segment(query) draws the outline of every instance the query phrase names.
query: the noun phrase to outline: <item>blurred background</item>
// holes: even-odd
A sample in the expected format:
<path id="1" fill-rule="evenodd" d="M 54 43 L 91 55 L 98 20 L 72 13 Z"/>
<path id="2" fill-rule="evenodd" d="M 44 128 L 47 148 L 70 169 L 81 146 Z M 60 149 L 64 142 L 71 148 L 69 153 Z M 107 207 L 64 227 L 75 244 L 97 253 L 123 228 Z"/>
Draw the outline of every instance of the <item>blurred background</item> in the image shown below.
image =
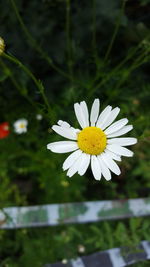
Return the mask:
<path id="1" fill-rule="evenodd" d="M 121 199 L 144 197 L 150 196 L 150 168 L 149 157 L 150 151 L 148 147 L 150 139 L 150 113 L 149 109 L 150 99 L 149 66 L 150 54 L 150 0 L 131 0 L 127 1 L 113 0 L 92 0 L 88 1 L 54 0 L 29 1 L 19 0 L 1 0 L 0 35 L 6 43 L 5 54 L 0 56 L 0 123 L 7 122 L 10 128 L 10 133 L 6 136 L 0 135 L 0 208 L 15 206 L 35 205 L 39 204 Z M 132 148 L 135 154 L 134 158 L 124 158 L 120 165 L 121 173 L 119 177 L 114 175 L 112 180 L 108 182 L 103 179 L 99 182 L 94 180 L 90 170 L 83 176 L 76 175 L 70 179 L 66 177 L 66 173 L 62 169 L 62 164 L 67 155 L 50 153 L 46 148 L 47 144 L 54 141 L 62 140 L 62 138 L 52 132 L 51 126 L 60 119 L 68 121 L 72 126 L 78 127 L 73 109 L 73 104 L 78 101 L 86 100 L 89 108 L 95 98 L 100 98 L 103 108 L 107 105 L 117 106 L 121 108 L 119 118 L 127 117 L 134 128 L 130 136 L 138 138 L 139 143 Z M 109 221 L 84 225 L 57 226 L 52 228 L 9 230 L 0 230 L 0 266 L 42 266 L 47 263 L 54 262 L 118 246 L 138 244 L 141 240 L 150 238 L 150 223 L 148 218 L 134 218 L 113 222 Z M 14 132 L 14 122 L 21 118 L 25 118 L 28 122 L 27 132 L 20 135 Z M 149 262 L 139 264 L 139 266 L 148 266 Z M 81 245 L 84 249 L 80 250 Z"/>

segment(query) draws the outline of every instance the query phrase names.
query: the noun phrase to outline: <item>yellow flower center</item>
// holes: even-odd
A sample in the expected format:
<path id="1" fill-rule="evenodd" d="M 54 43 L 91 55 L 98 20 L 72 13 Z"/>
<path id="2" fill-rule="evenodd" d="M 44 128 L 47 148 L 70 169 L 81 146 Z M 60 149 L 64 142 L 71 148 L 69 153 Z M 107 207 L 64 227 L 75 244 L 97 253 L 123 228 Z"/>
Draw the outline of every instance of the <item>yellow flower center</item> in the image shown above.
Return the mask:
<path id="1" fill-rule="evenodd" d="M 22 123 L 18 126 L 22 129 L 25 128 L 25 124 L 23 123 Z"/>
<path id="2" fill-rule="evenodd" d="M 78 140 L 77 140 L 79 148 L 83 151 L 88 154 L 94 155 L 98 155 L 103 152 L 106 146 L 107 141 L 105 133 L 99 128 L 95 127 L 85 127 L 78 135 Z"/>

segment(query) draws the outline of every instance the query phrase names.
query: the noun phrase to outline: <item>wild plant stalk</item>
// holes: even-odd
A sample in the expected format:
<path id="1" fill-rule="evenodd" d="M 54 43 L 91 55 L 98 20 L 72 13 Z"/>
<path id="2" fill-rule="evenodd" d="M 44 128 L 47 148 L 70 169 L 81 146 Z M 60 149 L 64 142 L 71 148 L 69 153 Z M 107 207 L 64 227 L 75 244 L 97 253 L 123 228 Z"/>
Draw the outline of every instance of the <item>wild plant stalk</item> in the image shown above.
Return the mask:
<path id="1" fill-rule="evenodd" d="M 127 69 L 127 71 L 129 71 L 125 64 L 131 60 L 134 59 L 132 65 L 131 64 L 132 68 L 130 66 L 130 72 L 137 68 L 143 64 L 150 59 L 147 56 L 147 61 L 145 58 L 145 51 L 144 51 L 138 56 L 137 57 L 137 52 L 140 51 L 143 40 L 140 43 L 130 51 L 129 52 L 127 56 L 115 67 L 109 72 L 105 74 L 102 80 L 98 83 L 95 86 L 93 83 L 91 89 L 90 87 L 88 93 L 88 97 L 90 97 L 94 94 L 96 90 L 101 88 L 101 86 L 102 86 L 112 78 L 122 72 L 121 71 L 121 70 L 126 67 Z M 148 36 L 147 39 L 149 38 Z M 149 51 L 148 52 L 149 54 Z"/>
<path id="2" fill-rule="evenodd" d="M 136 69 L 148 61 L 148 58 L 146 61 L 143 57 L 143 54 L 140 56 L 134 61 L 133 62 L 130 67 L 126 67 L 126 73 L 128 73 L 124 76 L 123 81 L 125 81 L 132 72 L 132 71 Z M 120 86 L 123 82 L 120 80 L 118 84 L 118 86 L 116 83 L 116 88 L 119 88 Z M 120 73 L 123 71 L 123 68 L 119 70 L 118 68 L 115 69 L 116 71 L 116 75 L 118 70 Z M 102 83 L 98 85 L 100 86 L 99 87 L 103 84 Z M 104 84 L 107 80 L 107 79 L 104 81 Z M 115 72 L 113 73 L 111 74 L 115 74 Z"/>
<path id="3" fill-rule="evenodd" d="M 66 30 L 65 28 L 66 33 L 66 37 L 67 51 L 67 55 L 68 61 L 67 59 L 69 72 L 72 82 L 74 80 L 73 75 L 73 64 L 72 53 L 72 49 L 71 34 L 70 29 L 71 13 L 71 9 L 70 0 L 66 0 Z"/>
<path id="4" fill-rule="evenodd" d="M 34 49 L 41 54 L 41 55 L 53 69 L 66 78 L 70 80 L 70 75 L 69 75 L 66 73 L 60 68 L 54 64 L 52 58 L 48 55 L 47 54 L 41 47 L 38 42 L 34 39 L 28 30 L 23 21 L 22 18 L 19 13 L 18 9 L 14 0 L 10 0 L 12 6 L 15 12 L 17 18 L 24 33 L 26 35 L 27 39 Z"/>
<path id="5" fill-rule="evenodd" d="M 31 99 L 28 95 L 27 92 L 27 88 L 21 86 L 16 80 L 13 73 L 9 67 L 8 69 L 8 67 L 0 58 L 0 64 L 2 67 L 5 74 L 9 77 L 11 81 L 14 86 L 22 96 L 26 98 L 29 103 L 37 109 L 37 106 Z"/>
<path id="6" fill-rule="evenodd" d="M 101 73 L 96 73 L 96 75 L 88 91 L 88 97 L 91 97 L 94 93 L 94 92 L 108 81 L 114 76 L 115 76 L 122 67 L 124 67 L 125 63 L 126 63 L 131 59 L 133 58 L 134 59 L 140 47 L 142 42 L 136 46 L 121 62 L 108 73 L 105 75 L 99 83 L 95 85 L 95 84 L 99 79 L 102 75 Z M 105 67 L 105 65 L 111 52 L 112 48 L 119 30 L 121 19 L 124 12 L 126 0 L 123 0 L 120 12 L 118 18 L 116 22 L 116 26 L 113 33 L 112 37 L 107 50 L 103 62 Z M 131 69 L 132 71 L 145 62 L 145 60 L 142 60 L 143 54 L 136 60 L 140 61 L 139 64 L 137 64 L 133 63 L 134 67 L 130 68 L 130 70 L 128 70 L 128 73 L 131 73 Z M 120 80 L 116 86 L 118 89 L 123 82 L 124 79 L 125 81 L 125 76 L 124 78 L 121 82 Z M 93 25 L 95 25 L 93 29 L 93 35 L 95 35 L 96 20 Z M 93 0 L 94 3 L 95 0 Z"/>
<path id="7" fill-rule="evenodd" d="M 115 27 L 114 32 L 111 39 L 107 50 L 104 58 L 104 61 L 107 61 L 111 51 L 117 35 L 119 30 L 121 19 L 123 15 L 125 7 L 126 2 L 127 1 L 123 0 L 122 3 L 121 9 L 117 20 L 116 22 L 116 26 Z"/>
<path id="8" fill-rule="evenodd" d="M 120 88 L 122 84 L 126 81 L 134 70 L 138 68 L 142 65 L 150 60 L 150 56 L 149 52 L 150 52 L 148 48 L 147 51 L 146 55 L 144 50 L 138 57 L 134 57 L 134 60 L 133 61 L 127 69 L 126 67 L 126 75 L 123 75 L 123 77 L 121 77 L 119 81 L 116 85 L 115 88 L 118 89 Z"/>
<path id="9" fill-rule="evenodd" d="M 133 59 L 133 62 L 130 67 L 130 68 L 127 69 L 127 72 L 131 74 L 132 71 L 140 66 L 149 60 L 148 57 L 146 61 L 145 56 L 145 52 L 142 53 L 136 58 L 136 54 L 139 50 L 141 47 L 143 40 L 137 45 L 137 46 L 133 48 L 123 60 L 109 72 L 103 75 L 102 74 L 100 71 L 97 71 L 96 75 L 91 84 L 88 90 L 88 92 L 87 96 L 90 97 L 95 93 L 97 89 L 99 89 L 107 82 L 112 78 L 118 74 L 118 72 L 121 72 L 121 67 L 122 69 L 126 66 L 125 65 L 129 60 Z M 120 26 L 121 19 L 125 9 L 126 0 L 123 0 L 122 3 L 121 9 L 118 17 L 114 31 L 112 35 L 111 41 L 109 43 L 108 48 L 104 57 L 103 62 L 104 66 L 104 68 L 107 63 L 117 35 L 119 30 Z M 96 17 L 94 13 L 95 11 L 95 0 L 93 0 L 93 43 L 97 42 L 96 41 Z M 119 81 L 117 85 L 116 83 L 116 88 L 119 88 L 123 83 L 126 79 L 126 77 L 125 77 Z M 98 80 L 102 77 L 103 76 L 103 77 L 99 83 Z M 97 54 L 96 59 L 97 60 L 98 59 L 98 55 Z M 149 38 L 149 37 L 150 36 L 146 37 Z"/>
<path id="10" fill-rule="evenodd" d="M 91 95 L 94 94 L 95 90 L 93 89 L 95 84 L 95 82 L 97 82 L 102 75 L 102 74 L 99 69 L 99 65 L 96 63 L 99 61 L 98 52 L 97 54 L 96 39 L 96 2 L 97 1 L 93 0 L 93 21 L 92 25 L 93 31 L 93 36 L 92 41 L 93 45 L 93 49 L 95 52 L 94 51 L 95 62 L 98 67 L 96 74 L 94 78 L 88 91 L 89 96 L 93 96 Z M 116 24 L 114 31 L 112 35 L 111 41 L 109 43 L 108 48 L 104 57 L 103 62 L 103 64 L 104 68 L 106 64 L 111 51 L 117 35 L 119 30 L 121 20 L 125 7 L 125 0 L 123 0 L 120 12 L 117 19 Z"/>
<path id="11" fill-rule="evenodd" d="M 20 67 L 33 81 L 38 89 L 40 93 L 47 108 L 49 114 L 51 112 L 51 108 L 50 106 L 47 98 L 44 91 L 45 91 L 45 89 L 41 81 L 37 79 L 33 73 L 31 72 L 29 68 L 25 66 L 22 62 L 15 57 L 9 54 L 3 53 L 3 57 L 14 63 Z M 17 83 L 15 81 L 15 83 L 17 86 L 18 87 Z M 14 80 L 13 81 L 14 83 Z"/>
<path id="12" fill-rule="evenodd" d="M 76 81 L 73 76 L 73 72 L 72 49 L 70 29 L 70 0 L 66 0 L 66 35 L 68 63 L 69 74 L 67 74 L 58 67 L 53 63 L 51 58 L 46 54 L 36 41 L 31 35 L 25 25 L 20 15 L 17 7 L 14 0 L 10 0 L 17 17 L 22 29 L 30 43 L 42 56 L 51 66 L 54 69 L 59 73 L 71 81 L 79 84 L 83 87 L 83 85 L 80 81 Z M 98 69 L 97 70 L 95 78 L 92 81 L 87 90 L 87 97 L 91 97 L 95 93 L 97 89 L 99 89 L 104 85 L 112 78 L 120 73 L 126 66 L 125 64 L 136 57 L 137 52 L 138 52 L 142 42 L 132 49 L 123 60 L 108 73 L 104 74 Z M 104 69 L 107 62 L 108 65 L 108 60 L 114 44 L 117 35 L 119 30 L 121 20 L 125 7 L 126 0 L 123 0 L 121 8 L 111 40 L 109 43 L 108 48 L 104 57 L 103 61 L 104 65 Z M 96 2 L 97 1 L 93 0 L 93 6 L 92 10 L 93 14 L 93 21 L 92 19 L 93 31 L 92 44 L 94 52 L 95 62 L 98 68 L 97 62 L 99 61 L 96 44 Z M 128 74 L 131 74 L 132 71 L 142 65 L 146 61 L 143 57 L 145 52 L 143 52 L 139 57 L 138 55 L 136 62 L 133 61 L 133 63 L 129 69 L 127 69 Z M 31 75 L 30 70 L 28 74 L 27 68 L 23 70 L 33 79 L 39 90 L 42 96 L 47 107 L 48 107 L 48 103 L 46 95 L 44 93 L 44 89 L 42 84 L 38 81 L 34 79 L 35 77 Z M 121 78 L 116 86 L 118 89 L 122 85 L 128 75 Z M 102 77 L 101 81 L 98 80 Z M 22 62 L 18 62 L 19 64 Z M 85 88 L 85 83 L 84 86 Z"/>
<path id="13" fill-rule="evenodd" d="M 92 41 L 93 53 L 96 65 L 97 65 L 98 59 L 99 61 L 97 49 L 96 34 L 96 0 L 93 0 L 92 5 Z"/>

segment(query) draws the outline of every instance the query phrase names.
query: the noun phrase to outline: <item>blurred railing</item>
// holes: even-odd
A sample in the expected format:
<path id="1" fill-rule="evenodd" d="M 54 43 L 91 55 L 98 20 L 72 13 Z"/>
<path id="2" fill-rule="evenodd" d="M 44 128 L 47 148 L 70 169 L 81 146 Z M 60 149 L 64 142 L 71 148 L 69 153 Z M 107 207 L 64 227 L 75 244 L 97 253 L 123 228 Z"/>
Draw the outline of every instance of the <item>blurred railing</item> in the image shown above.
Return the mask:
<path id="1" fill-rule="evenodd" d="M 128 247 L 114 248 L 107 250 L 95 253 L 87 256 L 83 256 L 76 259 L 73 259 L 69 260 L 66 264 L 60 262 L 52 264 L 47 264 L 43 267 L 65 267 L 63 266 L 70 267 L 122 267 L 131 265 L 140 261 L 146 260 L 150 259 L 150 242 L 146 241 L 142 241 L 138 246 Z"/>
<path id="2" fill-rule="evenodd" d="M 12 229 L 30 227 L 36 227 L 53 226 L 62 224 L 77 223 L 83 223 L 96 222 L 104 220 L 113 220 L 127 218 L 131 217 L 150 216 L 150 198 L 137 198 L 139 199 L 115 200 L 82 202 L 76 203 L 54 204 L 43 205 L 22 207 L 8 207 L 0 210 L 0 229 Z M 142 260 L 150 259 L 150 242 L 146 241 L 142 241 L 138 246 L 115 248 L 100 252 L 98 252 L 88 256 L 84 256 L 76 259 L 69 260 L 66 264 L 66 266 L 71 267 L 121 267 L 129 265 Z M 62 263 L 56 263 L 54 264 L 48 264 L 44 267 L 61 267 L 65 265 Z"/>

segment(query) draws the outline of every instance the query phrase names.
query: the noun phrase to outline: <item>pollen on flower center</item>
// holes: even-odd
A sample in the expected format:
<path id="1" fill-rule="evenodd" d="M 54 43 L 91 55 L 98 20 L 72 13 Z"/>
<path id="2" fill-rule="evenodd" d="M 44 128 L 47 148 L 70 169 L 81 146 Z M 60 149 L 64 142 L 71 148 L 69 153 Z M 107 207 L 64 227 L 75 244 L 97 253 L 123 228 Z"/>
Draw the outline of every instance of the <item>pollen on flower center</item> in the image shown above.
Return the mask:
<path id="1" fill-rule="evenodd" d="M 95 127 L 85 127 L 78 135 L 78 140 L 77 140 L 79 148 L 83 151 L 88 154 L 94 155 L 98 155 L 103 152 L 106 146 L 107 141 L 105 133 L 99 128 Z"/>
<path id="2" fill-rule="evenodd" d="M 22 129 L 25 128 L 25 124 L 23 123 L 22 123 L 18 126 Z"/>

